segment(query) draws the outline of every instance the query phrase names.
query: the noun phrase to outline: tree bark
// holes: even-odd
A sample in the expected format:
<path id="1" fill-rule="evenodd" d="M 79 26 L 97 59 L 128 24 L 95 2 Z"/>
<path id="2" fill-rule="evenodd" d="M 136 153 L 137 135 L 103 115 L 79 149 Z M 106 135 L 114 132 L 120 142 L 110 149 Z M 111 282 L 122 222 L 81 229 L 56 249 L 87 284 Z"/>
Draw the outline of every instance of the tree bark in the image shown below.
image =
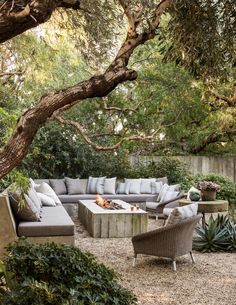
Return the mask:
<path id="1" fill-rule="evenodd" d="M 77 10 L 80 6 L 80 0 L 67 0 L 63 1 L 55 0 L 16 0 L 12 1 L 6 0 L 2 3 L 0 3 L 0 43 L 4 42 L 22 33 L 27 30 L 37 26 L 42 23 L 46 22 L 51 16 L 54 10 L 59 7 L 69 8 Z"/>

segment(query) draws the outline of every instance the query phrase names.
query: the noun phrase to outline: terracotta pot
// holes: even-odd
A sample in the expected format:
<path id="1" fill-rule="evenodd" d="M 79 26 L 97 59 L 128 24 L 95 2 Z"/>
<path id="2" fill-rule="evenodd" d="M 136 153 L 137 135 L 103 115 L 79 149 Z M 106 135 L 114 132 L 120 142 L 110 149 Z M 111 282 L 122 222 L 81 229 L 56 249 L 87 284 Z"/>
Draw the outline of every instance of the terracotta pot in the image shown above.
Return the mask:
<path id="1" fill-rule="evenodd" d="M 216 191 L 214 190 L 205 190 L 203 191 L 202 189 L 201 193 L 201 197 L 202 201 L 215 201 L 216 199 Z"/>

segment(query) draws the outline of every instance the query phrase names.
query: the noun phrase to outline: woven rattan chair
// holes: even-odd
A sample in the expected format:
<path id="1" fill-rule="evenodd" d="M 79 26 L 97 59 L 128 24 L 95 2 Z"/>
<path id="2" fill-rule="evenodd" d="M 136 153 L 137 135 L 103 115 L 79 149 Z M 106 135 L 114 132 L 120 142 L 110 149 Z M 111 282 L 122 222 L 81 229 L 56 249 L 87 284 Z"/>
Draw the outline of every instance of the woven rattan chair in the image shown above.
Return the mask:
<path id="1" fill-rule="evenodd" d="M 143 254 L 155 256 L 162 257 L 170 258 L 172 261 L 173 271 L 176 271 L 176 258 L 185 254 L 190 253 L 191 259 L 194 264 L 194 259 L 192 253 L 192 241 L 194 230 L 196 225 L 202 217 L 202 214 L 199 214 L 193 217 L 184 220 L 180 223 L 172 225 L 168 225 L 149 232 L 140 234 L 133 237 L 132 240 L 134 251 L 134 257 L 133 266 L 134 266 L 138 254 Z"/>

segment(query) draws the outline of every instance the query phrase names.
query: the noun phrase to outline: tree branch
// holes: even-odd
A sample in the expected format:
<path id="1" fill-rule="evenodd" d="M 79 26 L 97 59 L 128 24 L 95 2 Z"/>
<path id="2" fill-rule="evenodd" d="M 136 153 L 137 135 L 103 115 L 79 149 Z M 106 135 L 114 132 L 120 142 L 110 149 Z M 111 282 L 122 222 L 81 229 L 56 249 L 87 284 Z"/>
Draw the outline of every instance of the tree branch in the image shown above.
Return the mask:
<path id="1" fill-rule="evenodd" d="M 86 131 L 82 125 L 77 122 L 63 118 L 65 117 L 58 115 L 54 117 L 54 118 L 58 120 L 60 123 L 68 125 L 75 128 L 79 133 L 87 144 L 97 150 L 102 151 L 114 150 L 121 146 L 124 142 L 129 141 L 149 141 L 153 140 L 156 134 L 160 131 L 161 127 L 156 130 L 149 135 L 148 136 L 134 135 L 124 137 L 119 140 L 119 141 L 112 145 L 106 146 L 101 146 L 95 143 L 91 140 L 91 138 L 86 135 Z"/>
<path id="2" fill-rule="evenodd" d="M 68 9 L 80 10 L 80 0 L 66 0 L 62 1 L 58 0 L 18 0 L 10 1 L 6 0 L 0 7 L 0 43 L 4 42 L 22 33 L 27 30 L 37 26 L 38 25 L 45 22 L 49 19 L 56 8 L 61 7 Z"/>
<path id="3" fill-rule="evenodd" d="M 111 106 L 109 107 L 106 102 L 105 98 L 102 99 L 103 103 L 103 108 L 108 111 L 112 111 L 127 112 L 137 112 L 137 109 L 141 103 L 138 103 L 135 108 L 119 108 L 121 107 Z"/>
<path id="4" fill-rule="evenodd" d="M 218 99 L 219 99 L 227 103 L 228 107 L 232 107 L 236 105 L 236 85 L 234 88 L 234 93 L 232 97 L 228 97 L 224 95 L 219 93 L 217 90 L 212 88 L 208 88 L 208 90 L 212 95 Z"/>

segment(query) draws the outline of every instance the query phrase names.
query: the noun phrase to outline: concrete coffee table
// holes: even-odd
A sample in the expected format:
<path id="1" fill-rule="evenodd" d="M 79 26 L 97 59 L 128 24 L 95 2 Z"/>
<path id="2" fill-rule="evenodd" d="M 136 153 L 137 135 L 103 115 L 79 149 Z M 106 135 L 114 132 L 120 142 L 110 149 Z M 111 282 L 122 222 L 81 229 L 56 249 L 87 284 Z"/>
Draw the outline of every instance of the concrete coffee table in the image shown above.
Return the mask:
<path id="1" fill-rule="evenodd" d="M 105 209 L 97 205 L 94 200 L 79 200 L 78 211 L 78 217 L 79 219 L 88 231 L 92 237 L 100 238 L 119 237 L 130 237 L 147 231 L 148 213 L 139 208 L 140 209 L 135 208 L 128 203 L 121 200 L 114 200 L 114 202 L 119 204 L 125 209 L 117 210 L 113 210 Z"/>

